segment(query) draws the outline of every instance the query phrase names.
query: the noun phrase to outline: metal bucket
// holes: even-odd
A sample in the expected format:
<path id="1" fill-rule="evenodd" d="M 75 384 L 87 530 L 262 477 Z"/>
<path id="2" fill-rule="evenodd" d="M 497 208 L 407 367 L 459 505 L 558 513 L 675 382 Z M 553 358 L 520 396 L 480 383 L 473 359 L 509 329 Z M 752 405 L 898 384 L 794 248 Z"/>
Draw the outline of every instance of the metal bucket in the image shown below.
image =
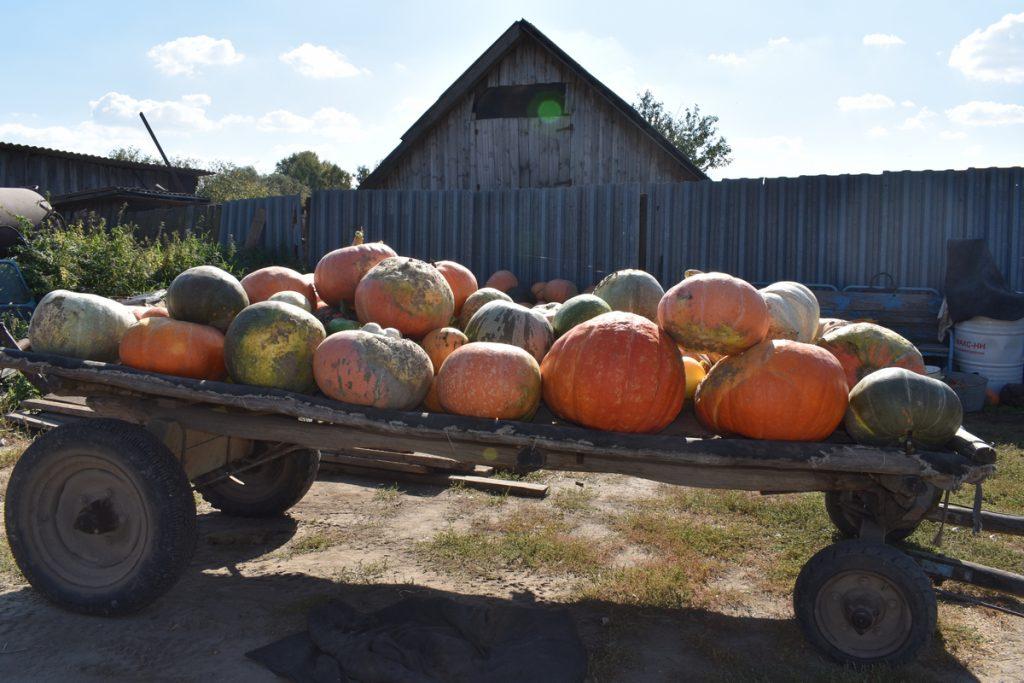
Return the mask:
<path id="1" fill-rule="evenodd" d="M 1024 319 L 1013 321 L 1004 321 L 981 317 L 976 317 L 955 325 L 954 359 L 958 368 L 963 372 L 980 374 L 988 379 L 988 387 L 997 392 L 1007 383 L 1020 383 L 1024 372 Z"/>
<path id="2" fill-rule="evenodd" d="M 955 392 L 960 400 L 964 412 L 977 412 L 983 409 L 985 403 L 986 389 L 990 385 L 985 377 L 978 374 L 958 372 L 948 372 L 944 380 Z"/>

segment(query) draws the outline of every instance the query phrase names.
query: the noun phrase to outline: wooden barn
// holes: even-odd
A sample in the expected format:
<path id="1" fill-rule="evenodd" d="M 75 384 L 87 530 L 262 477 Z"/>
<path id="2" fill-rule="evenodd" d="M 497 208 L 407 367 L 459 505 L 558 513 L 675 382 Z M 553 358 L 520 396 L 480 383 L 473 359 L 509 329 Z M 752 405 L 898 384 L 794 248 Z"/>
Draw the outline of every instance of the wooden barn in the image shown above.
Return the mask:
<path id="1" fill-rule="evenodd" d="M 361 189 L 481 190 L 511 188 L 535 188 L 627 182 L 673 182 L 706 179 L 706 175 L 620 97 L 603 84 L 530 23 L 520 19 L 492 44 L 403 135 L 401 142 L 360 185 Z"/>

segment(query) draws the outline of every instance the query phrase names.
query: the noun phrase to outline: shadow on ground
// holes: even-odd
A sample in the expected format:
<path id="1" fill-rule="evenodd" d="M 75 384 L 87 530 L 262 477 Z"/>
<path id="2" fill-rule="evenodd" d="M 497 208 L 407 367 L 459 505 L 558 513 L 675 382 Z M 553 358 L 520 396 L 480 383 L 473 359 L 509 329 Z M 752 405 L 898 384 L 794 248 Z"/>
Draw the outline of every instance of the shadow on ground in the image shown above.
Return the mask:
<path id="1" fill-rule="evenodd" d="M 47 604 L 29 587 L 0 595 L 0 681 L 86 680 L 165 680 L 274 681 L 279 679 L 244 657 L 245 652 L 302 629 L 308 609 L 329 599 L 340 599 L 361 610 L 373 610 L 409 596 L 438 596 L 496 607 L 534 602 L 531 593 L 516 594 L 509 599 L 463 594 L 406 584 L 348 584 L 303 574 L 275 572 L 249 576 L 238 568 L 243 562 L 282 547 L 297 531 L 293 520 L 237 520 L 213 513 L 200 516 L 201 539 L 195 560 L 182 580 L 154 605 L 131 617 L 108 619 L 70 614 Z M 567 605 L 590 654 L 592 681 L 832 679 L 863 680 L 866 672 L 856 672 L 824 661 L 805 644 L 794 620 L 727 615 L 702 609 L 659 610 L 601 602 L 580 602 Z M 937 641 L 918 663 L 900 670 L 879 669 L 869 672 L 869 679 L 975 680 L 971 673 Z"/>

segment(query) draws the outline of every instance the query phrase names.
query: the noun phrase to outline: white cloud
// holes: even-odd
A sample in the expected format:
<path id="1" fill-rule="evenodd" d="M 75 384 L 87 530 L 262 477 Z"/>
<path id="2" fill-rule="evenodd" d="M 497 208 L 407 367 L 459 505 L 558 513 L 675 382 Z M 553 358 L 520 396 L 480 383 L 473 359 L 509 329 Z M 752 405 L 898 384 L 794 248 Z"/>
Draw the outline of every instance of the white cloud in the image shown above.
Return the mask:
<path id="1" fill-rule="evenodd" d="M 369 72 L 352 64 L 345 55 L 326 46 L 304 43 L 298 47 L 279 56 L 280 61 L 291 66 L 302 75 L 314 79 L 325 79 L 348 78 Z"/>
<path id="2" fill-rule="evenodd" d="M 897 35 L 892 34 L 872 33 L 863 36 L 862 43 L 864 46 L 879 47 L 888 47 L 904 45 L 905 41 Z"/>
<path id="3" fill-rule="evenodd" d="M 969 78 L 984 81 L 999 81 L 1009 83 L 1024 83 L 1024 12 L 1016 14 L 1008 14 L 984 29 L 977 29 L 961 40 L 951 51 L 948 62 L 949 66 L 960 71 Z"/>
<path id="4" fill-rule="evenodd" d="M 926 121 L 936 116 L 936 114 L 926 106 L 923 106 L 916 115 L 906 118 L 904 122 L 900 126 L 900 130 L 911 130 L 924 129 Z"/>
<path id="5" fill-rule="evenodd" d="M 407 65 L 401 62 L 394 62 L 393 66 L 396 72 L 403 73 L 409 70 Z"/>
<path id="6" fill-rule="evenodd" d="M 738 55 L 734 52 L 729 52 L 727 53 L 713 53 L 708 55 L 707 59 L 711 62 L 731 66 L 738 66 L 746 63 L 747 59 Z"/>
<path id="7" fill-rule="evenodd" d="M 972 101 L 954 107 L 945 111 L 949 120 L 954 123 L 970 126 L 993 126 L 1019 124 L 1024 124 L 1024 105 L 1000 103 L 988 101 Z"/>
<path id="8" fill-rule="evenodd" d="M 361 139 L 364 135 L 364 131 L 358 118 L 351 114 L 331 107 L 326 107 L 318 110 L 308 117 L 286 110 L 273 110 L 255 120 L 257 129 L 264 132 L 281 132 L 294 134 L 303 133 L 310 133 L 339 142 L 349 142 Z"/>
<path id="9" fill-rule="evenodd" d="M 867 93 L 857 96 L 843 96 L 838 98 L 837 103 L 838 108 L 842 111 L 863 110 L 874 110 L 890 108 L 895 104 L 892 99 L 885 95 L 874 93 Z"/>
<path id="10" fill-rule="evenodd" d="M 166 75 L 194 75 L 204 66 L 236 64 L 244 59 L 244 55 L 236 51 L 231 41 L 227 39 L 217 39 L 204 35 L 183 37 L 152 47 L 147 54 L 155 63 L 157 69 Z"/>
<path id="11" fill-rule="evenodd" d="M 875 126 L 870 129 L 866 132 L 866 136 L 869 138 L 875 139 L 887 136 L 889 132 L 888 129 L 882 126 Z"/>
<path id="12" fill-rule="evenodd" d="M 916 106 L 914 102 L 914 101 L 907 99 L 900 102 L 900 106 L 906 108 L 912 108 Z"/>
<path id="13" fill-rule="evenodd" d="M 944 130 L 939 133 L 939 138 L 945 140 L 950 140 L 948 141 L 965 139 L 968 135 L 962 131 L 954 131 Z"/>
<path id="14" fill-rule="evenodd" d="M 741 55 L 735 52 L 713 53 L 708 54 L 707 61 L 731 67 L 737 67 L 760 60 L 776 50 L 783 48 L 791 44 L 791 40 L 785 36 L 769 38 L 766 45 L 745 51 Z"/>
<path id="15" fill-rule="evenodd" d="M 18 143 L 97 155 L 106 155 L 114 148 L 131 146 L 148 149 L 151 142 L 145 132 L 140 127 L 112 126 L 99 125 L 89 120 L 72 126 L 31 126 L 19 123 L 0 123 L 0 139 Z"/>
<path id="16" fill-rule="evenodd" d="M 221 125 L 207 116 L 206 108 L 212 101 L 208 95 L 204 94 L 187 95 L 176 101 L 161 101 L 146 99 L 137 99 L 129 95 L 112 91 L 89 103 L 94 118 L 101 123 L 125 120 L 136 120 L 139 112 L 143 112 L 151 123 L 173 128 L 203 131 L 213 130 Z"/>

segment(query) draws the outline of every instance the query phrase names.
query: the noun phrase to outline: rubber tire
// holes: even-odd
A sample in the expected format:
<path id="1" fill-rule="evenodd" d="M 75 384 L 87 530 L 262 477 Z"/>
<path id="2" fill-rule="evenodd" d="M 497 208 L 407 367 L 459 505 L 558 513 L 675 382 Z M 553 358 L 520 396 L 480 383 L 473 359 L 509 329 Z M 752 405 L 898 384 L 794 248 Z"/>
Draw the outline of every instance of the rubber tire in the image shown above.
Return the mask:
<path id="1" fill-rule="evenodd" d="M 152 603 L 176 583 L 193 558 L 197 539 L 195 498 L 183 469 L 164 444 L 143 428 L 118 420 L 96 419 L 59 427 L 37 438 L 26 450 L 14 467 L 6 492 L 5 521 L 7 536 L 14 559 L 28 582 L 47 599 L 65 609 L 89 615 L 113 616 L 133 613 Z M 84 589 L 60 577 L 46 563 L 34 541 L 29 525 L 36 524 L 37 501 L 29 500 L 30 486 L 39 483 L 49 467 L 78 453 L 110 462 L 112 471 L 127 480 L 147 511 L 149 533 L 143 536 L 139 558 L 129 574 L 112 585 L 101 589 Z M 96 469 L 88 468 L 73 473 L 78 474 Z"/>
<path id="2" fill-rule="evenodd" d="M 824 493 L 824 504 L 826 512 L 830 520 L 843 538 L 848 539 L 858 539 L 860 532 L 859 521 L 854 521 L 847 516 L 845 508 L 840 503 L 841 492 L 830 491 Z M 886 533 L 885 538 L 886 542 L 895 543 L 904 540 L 914 533 L 924 518 L 911 526 L 891 530 Z M 939 502 L 941 491 L 937 491 L 935 505 Z"/>
<path id="3" fill-rule="evenodd" d="M 301 500 L 316 480 L 321 457 L 318 450 L 304 450 L 284 455 L 250 472 L 243 472 L 235 476 L 244 482 L 247 476 L 265 477 L 269 475 L 274 477 L 273 483 L 261 482 L 264 491 L 255 497 L 241 495 L 243 487 L 228 478 L 199 490 L 200 494 L 212 507 L 229 516 L 264 518 L 282 515 Z"/>
<path id="4" fill-rule="evenodd" d="M 928 645 L 936 629 L 937 621 L 937 603 L 931 580 L 911 557 L 895 548 L 879 543 L 857 540 L 845 540 L 827 547 L 815 554 L 803 567 L 796 581 L 793 596 L 794 613 L 805 637 L 812 646 L 824 655 L 840 663 L 857 665 L 884 664 L 898 666 L 913 661 L 921 650 Z M 900 648 L 887 656 L 869 659 L 854 658 L 838 649 L 824 637 L 815 624 L 815 602 L 818 592 L 830 578 L 843 570 L 862 569 L 878 573 L 899 587 L 908 605 L 908 611 L 912 618 L 910 632 Z"/>

